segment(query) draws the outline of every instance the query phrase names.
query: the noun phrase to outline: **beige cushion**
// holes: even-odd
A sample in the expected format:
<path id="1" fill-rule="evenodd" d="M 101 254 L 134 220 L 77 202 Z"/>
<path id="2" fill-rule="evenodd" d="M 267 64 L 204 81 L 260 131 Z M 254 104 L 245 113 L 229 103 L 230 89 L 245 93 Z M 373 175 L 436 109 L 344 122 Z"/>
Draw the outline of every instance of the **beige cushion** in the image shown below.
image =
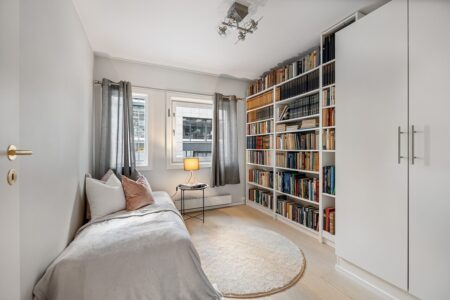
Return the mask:
<path id="1" fill-rule="evenodd" d="M 154 201 L 151 188 L 148 182 L 144 176 L 139 176 L 136 181 L 130 179 L 125 176 L 122 176 L 122 184 L 126 200 L 126 210 L 130 211 L 138 209 L 144 206 L 152 204 Z"/>

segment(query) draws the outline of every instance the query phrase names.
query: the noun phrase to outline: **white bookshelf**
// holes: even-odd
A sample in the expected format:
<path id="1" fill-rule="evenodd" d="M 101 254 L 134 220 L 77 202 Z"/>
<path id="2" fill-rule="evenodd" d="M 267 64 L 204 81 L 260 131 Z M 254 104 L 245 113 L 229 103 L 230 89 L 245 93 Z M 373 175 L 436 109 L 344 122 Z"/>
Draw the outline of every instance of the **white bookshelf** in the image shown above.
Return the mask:
<path id="1" fill-rule="evenodd" d="M 337 88 L 335 83 L 323 86 L 323 75 L 324 67 L 331 64 L 336 63 L 336 58 L 323 63 L 323 54 L 320 53 L 320 59 L 319 66 L 297 75 L 283 82 L 274 85 L 259 92 L 247 97 L 247 101 L 268 92 L 272 92 L 272 103 L 267 104 L 248 110 L 247 113 L 273 106 L 273 116 L 267 119 L 249 122 L 246 123 L 247 125 L 267 121 L 273 121 L 273 127 L 270 133 L 251 134 L 245 135 L 248 137 L 265 136 L 272 135 L 272 145 L 271 149 L 247 149 L 246 154 L 246 204 L 290 226 L 299 230 L 308 235 L 316 238 L 321 242 L 334 246 L 335 240 L 335 236 L 324 230 L 323 231 L 324 209 L 328 207 L 336 207 L 337 196 L 329 194 L 323 192 L 323 167 L 329 165 L 336 165 L 335 155 L 336 149 L 323 150 L 323 136 L 325 131 L 334 130 L 336 134 L 338 129 L 334 123 L 333 126 L 323 126 L 323 111 L 329 109 L 336 109 L 336 104 L 325 106 L 323 104 L 323 91 L 332 87 Z M 317 202 L 280 191 L 275 188 L 276 171 L 283 171 L 303 173 L 309 178 L 319 178 L 319 198 Z M 277 203 L 277 196 L 283 195 L 290 199 L 307 206 L 319 208 L 319 230 L 317 231 L 281 215 L 276 213 Z M 319 113 L 286 120 L 278 120 L 277 112 L 277 108 L 284 104 L 288 104 L 301 98 L 315 94 L 319 94 Z M 276 166 L 276 154 L 286 152 L 306 152 L 319 154 L 319 167 L 318 171 L 295 169 Z M 319 71 L 319 88 L 284 99 L 275 102 L 276 92 L 277 88 L 291 81 L 306 75 L 315 71 Z M 276 149 L 276 137 L 281 135 L 300 132 L 306 133 L 311 132 L 317 132 L 319 136 L 316 149 L 301 150 Z M 273 187 L 269 187 L 263 186 L 257 183 L 248 181 L 249 169 L 259 169 L 273 172 Z M 248 199 L 249 191 L 250 188 L 256 188 L 271 193 L 273 202 L 272 209 L 266 207 Z M 326 30 L 320 35 L 320 51 L 321 53 L 323 48 L 323 42 L 325 37 L 338 31 L 359 19 L 362 15 L 358 12 L 346 18 L 340 22 Z M 319 126 L 312 128 L 299 128 L 295 130 L 287 130 L 277 132 L 276 128 L 278 124 L 298 123 L 308 119 L 317 119 Z M 270 165 L 262 165 L 248 162 L 248 158 L 251 151 L 268 151 L 271 159 Z"/>

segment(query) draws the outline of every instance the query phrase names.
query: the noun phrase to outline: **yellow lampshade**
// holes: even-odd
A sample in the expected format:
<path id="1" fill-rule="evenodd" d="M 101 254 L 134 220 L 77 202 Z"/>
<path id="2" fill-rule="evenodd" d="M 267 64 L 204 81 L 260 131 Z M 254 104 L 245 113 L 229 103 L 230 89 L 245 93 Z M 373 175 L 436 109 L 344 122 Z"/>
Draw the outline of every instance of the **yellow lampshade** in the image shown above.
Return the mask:
<path id="1" fill-rule="evenodd" d="M 187 171 L 195 171 L 200 169 L 200 167 L 199 158 L 185 158 L 184 161 L 184 170 Z"/>

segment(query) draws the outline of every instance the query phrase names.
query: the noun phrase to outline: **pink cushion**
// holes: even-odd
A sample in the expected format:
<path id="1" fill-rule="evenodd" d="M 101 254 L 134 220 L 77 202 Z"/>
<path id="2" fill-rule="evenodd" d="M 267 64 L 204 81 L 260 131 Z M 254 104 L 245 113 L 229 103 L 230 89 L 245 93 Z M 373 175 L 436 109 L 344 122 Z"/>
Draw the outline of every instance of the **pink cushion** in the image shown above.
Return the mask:
<path id="1" fill-rule="evenodd" d="M 144 206 L 152 204 L 154 201 L 151 189 L 145 177 L 140 175 L 136 181 L 131 180 L 125 176 L 122 176 L 122 184 L 126 200 L 126 210 L 130 211 L 138 209 Z"/>

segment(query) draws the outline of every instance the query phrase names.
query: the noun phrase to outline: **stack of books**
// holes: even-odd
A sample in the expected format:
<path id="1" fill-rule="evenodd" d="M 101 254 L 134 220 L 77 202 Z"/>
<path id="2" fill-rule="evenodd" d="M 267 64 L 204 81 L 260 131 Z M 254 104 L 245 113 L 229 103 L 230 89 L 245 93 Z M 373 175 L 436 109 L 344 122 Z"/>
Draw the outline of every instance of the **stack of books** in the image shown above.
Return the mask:
<path id="1" fill-rule="evenodd" d="M 335 195 L 335 166 L 331 165 L 333 166 L 327 166 L 323 167 L 323 193 L 332 194 L 330 195 Z"/>
<path id="2" fill-rule="evenodd" d="M 335 130 L 333 129 L 327 129 L 323 131 L 323 150 L 335 150 Z"/>
<path id="3" fill-rule="evenodd" d="M 302 170 L 315 171 L 319 171 L 319 152 L 276 152 L 276 166 L 278 167 L 294 169 Z"/>
<path id="4" fill-rule="evenodd" d="M 322 119 L 323 127 L 335 126 L 335 109 L 333 108 L 323 109 Z"/>
<path id="5" fill-rule="evenodd" d="M 253 109 L 267 105 L 272 103 L 272 98 L 273 94 L 272 91 L 269 91 L 260 95 L 259 95 L 247 100 L 247 110 Z"/>
<path id="6" fill-rule="evenodd" d="M 334 83 L 335 81 L 335 63 L 333 62 L 323 67 L 323 86 L 326 86 Z"/>
<path id="7" fill-rule="evenodd" d="M 278 191 L 295 196 L 312 201 L 319 202 L 319 178 L 314 178 L 306 177 L 306 175 L 301 173 L 293 172 L 279 172 L 281 171 L 275 173 L 275 187 Z"/>
<path id="8" fill-rule="evenodd" d="M 262 134 L 271 133 L 273 129 L 273 120 L 267 120 L 269 121 L 264 121 L 256 123 L 247 124 L 247 134 L 249 135 Z"/>
<path id="9" fill-rule="evenodd" d="M 325 38 L 322 45 L 323 45 L 322 51 L 323 59 L 323 63 L 325 63 L 331 60 L 335 59 L 335 37 L 334 33 L 332 34 L 331 34 L 326 37 Z"/>
<path id="10" fill-rule="evenodd" d="M 327 208 L 324 210 L 323 219 L 323 230 L 328 232 L 333 235 L 335 234 L 335 208 Z"/>
<path id="11" fill-rule="evenodd" d="M 288 200 L 283 196 L 279 196 L 277 199 L 277 203 L 276 212 L 281 215 L 295 222 L 303 225 L 314 230 L 318 231 L 319 227 L 319 211 L 317 208 L 310 206 L 305 206 L 292 200 Z"/>
<path id="12" fill-rule="evenodd" d="M 265 136 L 251 136 L 247 137 L 247 149 L 272 149 L 272 136 L 268 135 L 263 135 Z"/>
<path id="13" fill-rule="evenodd" d="M 277 112 L 278 119 L 279 121 L 299 118 L 311 115 L 319 114 L 319 94 L 317 93 L 312 95 L 300 98 L 291 102 L 288 104 L 279 106 Z"/>
<path id="14" fill-rule="evenodd" d="M 270 188 L 274 187 L 273 186 L 273 171 L 269 171 L 256 169 L 249 169 L 248 178 L 249 182 L 257 183 L 257 184 Z"/>
<path id="15" fill-rule="evenodd" d="M 335 86 L 332 86 L 328 88 L 323 90 L 323 106 L 330 106 L 335 105 Z"/>
<path id="16" fill-rule="evenodd" d="M 253 189 L 249 189 L 248 195 L 248 199 L 257 203 L 265 207 L 272 209 L 273 207 L 273 200 L 272 202 L 273 197 L 272 193 L 260 190 L 261 189 L 251 188 Z"/>
<path id="17" fill-rule="evenodd" d="M 271 152 L 267 151 L 248 151 L 248 162 L 254 164 L 265 165 L 269 166 L 271 163 Z"/>
<path id="18" fill-rule="evenodd" d="M 289 133 L 281 134 L 276 137 L 276 148 L 282 150 L 317 150 L 319 134 L 315 132 L 304 133 L 302 132 L 297 132 L 295 133 Z"/>
<path id="19" fill-rule="evenodd" d="M 247 113 L 247 122 L 253 122 L 261 120 L 265 120 L 273 117 L 273 106 L 268 106 L 270 107 L 266 107 L 259 110 L 253 111 Z"/>
<path id="20" fill-rule="evenodd" d="M 279 101 L 293 97 L 301 94 L 306 93 L 319 88 L 319 70 L 317 70 L 297 78 L 289 81 L 277 88 L 275 95 L 275 101 Z"/>

